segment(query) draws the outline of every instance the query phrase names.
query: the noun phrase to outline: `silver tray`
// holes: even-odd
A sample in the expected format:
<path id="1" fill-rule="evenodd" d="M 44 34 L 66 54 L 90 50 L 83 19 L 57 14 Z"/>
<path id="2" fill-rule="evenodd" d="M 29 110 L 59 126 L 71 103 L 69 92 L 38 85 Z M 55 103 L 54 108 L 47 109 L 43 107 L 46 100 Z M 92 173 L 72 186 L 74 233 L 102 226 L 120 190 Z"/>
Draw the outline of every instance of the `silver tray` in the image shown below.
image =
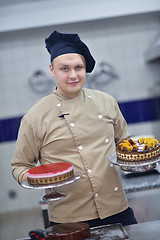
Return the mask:
<path id="1" fill-rule="evenodd" d="M 98 235 L 92 234 L 91 234 L 89 238 L 85 238 L 85 240 L 100 240 L 101 239 Z M 20 239 L 16 239 L 19 240 L 31 240 L 31 238 L 22 238 Z M 45 239 L 45 238 L 44 237 L 44 239 Z"/>
<path id="2" fill-rule="evenodd" d="M 90 237 L 84 239 L 87 240 L 128 240 L 129 238 L 129 237 L 122 225 L 119 223 L 115 224 L 108 225 L 100 226 L 90 228 Z M 19 240 L 29 240 L 32 238 L 24 238 L 22 239 L 16 239 Z M 44 235 L 46 235 L 45 231 L 44 230 Z"/>
<path id="3" fill-rule="evenodd" d="M 27 179 L 22 182 L 21 185 L 23 188 L 32 189 L 51 189 L 51 191 L 50 193 L 43 196 L 42 199 L 44 201 L 52 201 L 59 200 L 67 196 L 66 194 L 58 192 L 55 188 L 69 184 L 70 184 L 78 180 L 82 177 L 82 173 L 75 173 L 74 176 L 66 180 L 56 183 L 55 183 L 48 185 L 33 185 L 29 184 Z"/>
<path id="4" fill-rule="evenodd" d="M 100 239 L 103 240 L 103 239 L 106 240 L 120 240 L 129 239 L 129 237 L 122 225 L 123 224 L 118 223 L 117 224 L 113 224 L 109 225 L 100 226 L 92 228 L 90 228 L 91 233 L 95 234 L 96 235 L 100 236 Z"/>
<path id="5" fill-rule="evenodd" d="M 69 184 L 75 182 L 75 181 L 80 179 L 82 177 L 82 173 L 75 173 L 74 176 L 66 180 L 56 183 L 55 183 L 48 185 L 32 185 L 28 183 L 27 179 L 22 182 L 21 185 L 22 187 L 30 189 L 44 189 L 55 188 L 66 185 L 67 184 Z"/>
<path id="6" fill-rule="evenodd" d="M 114 153 L 109 156 L 109 160 L 111 164 L 118 165 L 123 171 L 132 172 L 144 172 L 154 169 L 158 166 L 158 162 L 160 162 L 160 157 L 158 157 L 153 160 L 147 161 L 149 162 L 133 163 L 134 162 L 128 163 L 121 163 L 117 161 L 117 156 L 116 152 Z"/>

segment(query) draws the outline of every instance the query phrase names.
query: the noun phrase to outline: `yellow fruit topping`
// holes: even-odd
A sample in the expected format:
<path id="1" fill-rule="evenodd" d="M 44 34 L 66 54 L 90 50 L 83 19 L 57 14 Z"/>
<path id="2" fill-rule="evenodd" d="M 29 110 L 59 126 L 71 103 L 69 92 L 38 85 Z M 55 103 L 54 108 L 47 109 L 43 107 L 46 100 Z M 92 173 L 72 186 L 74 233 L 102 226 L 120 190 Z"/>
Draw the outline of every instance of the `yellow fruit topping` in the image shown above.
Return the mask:
<path id="1" fill-rule="evenodd" d="M 143 144 L 145 139 L 146 138 L 142 137 L 138 139 L 139 144 Z"/>
<path id="2" fill-rule="evenodd" d="M 154 139 L 151 139 L 148 143 L 147 145 L 152 148 L 155 148 L 156 145 L 159 144 L 158 140 Z"/>
<path id="3" fill-rule="evenodd" d="M 150 140 L 147 145 L 152 148 L 156 147 L 155 146 L 155 142 L 151 140 Z"/>
<path id="4" fill-rule="evenodd" d="M 129 147 L 130 145 L 127 143 L 121 143 L 118 145 L 123 146 Z"/>
<path id="5" fill-rule="evenodd" d="M 154 138 L 151 137 L 147 137 L 146 139 L 145 137 L 144 144 L 148 144 L 148 142 Z"/>
<path id="6" fill-rule="evenodd" d="M 120 142 L 119 146 L 126 146 L 126 147 L 131 145 L 128 143 L 123 143 L 125 142 L 121 143 Z"/>
<path id="7" fill-rule="evenodd" d="M 130 151 L 134 152 L 138 152 L 139 150 L 139 147 L 133 139 L 129 139 L 127 142 L 127 140 L 123 140 L 119 145 L 118 143 L 118 149 L 124 152 L 130 152 Z M 158 140 L 151 137 L 147 137 L 147 138 L 142 137 L 138 139 L 138 143 L 143 146 L 143 149 L 139 151 L 144 151 L 149 150 L 152 148 L 155 148 L 158 144 L 159 146 L 159 142 Z"/>
<path id="8" fill-rule="evenodd" d="M 159 143 L 160 142 L 156 139 L 154 139 L 154 140 L 157 146 Z"/>
<path id="9" fill-rule="evenodd" d="M 129 145 L 130 145 L 130 142 L 126 140 L 123 140 L 123 142 Z"/>

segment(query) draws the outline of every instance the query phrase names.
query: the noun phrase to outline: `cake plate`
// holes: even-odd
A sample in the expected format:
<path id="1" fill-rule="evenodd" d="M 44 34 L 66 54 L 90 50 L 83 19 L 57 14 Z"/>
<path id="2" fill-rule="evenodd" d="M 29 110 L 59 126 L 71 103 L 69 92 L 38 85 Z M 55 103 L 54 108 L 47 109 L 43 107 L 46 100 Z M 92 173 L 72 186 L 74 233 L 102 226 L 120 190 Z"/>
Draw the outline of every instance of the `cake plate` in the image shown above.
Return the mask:
<path id="1" fill-rule="evenodd" d="M 160 162 L 160 156 L 154 159 L 155 160 L 149 160 L 148 162 L 132 163 L 134 162 L 128 163 L 121 163 L 117 161 L 117 156 L 116 152 L 112 154 L 109 157 L 110 164 L 118 165 L 123 171 L 132 172 L 144 172 L 155 169 L 158 165 L 158 162 Z"/>
<path id="2" fill-rule="evenodd" d="M 67 196 L 67 195 L 63 193 L 59 193 L 56 189 L 58 187 L 66 185 L 74 182 L 78 180 L 82 177 L 82 173 L 75 173 L 74 176 L 66 180 L 60 182 L 47 185 L 33 185 L 29 184 L 27 179 L 22 182 L 21 185 L 23 187 L 29 189 L 49 189 L 52 191 L 48 194 L 47 194 L 42 197 L 42 200 L 47 201 L 52 201 L 59 200 Z"/>

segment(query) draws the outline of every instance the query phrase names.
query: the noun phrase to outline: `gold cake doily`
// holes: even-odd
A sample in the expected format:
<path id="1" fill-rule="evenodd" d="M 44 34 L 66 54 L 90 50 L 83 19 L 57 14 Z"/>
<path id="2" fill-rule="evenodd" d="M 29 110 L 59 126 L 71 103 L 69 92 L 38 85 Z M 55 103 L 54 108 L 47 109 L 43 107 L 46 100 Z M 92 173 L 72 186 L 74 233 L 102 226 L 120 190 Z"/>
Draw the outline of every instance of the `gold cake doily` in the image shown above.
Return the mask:
<path id="1" fill-rule="evenodd" d="M 34 185 L 44 185 L 51 184 L 63 181 L 68 179 L 74 176 L 74 174 L 73 170 L 67 173 L 63 174 L 62 174 L 58 176 L 53 177 L 37 178 L 30 178 L 28 177 L 27 179 L 29 184 Z"/>

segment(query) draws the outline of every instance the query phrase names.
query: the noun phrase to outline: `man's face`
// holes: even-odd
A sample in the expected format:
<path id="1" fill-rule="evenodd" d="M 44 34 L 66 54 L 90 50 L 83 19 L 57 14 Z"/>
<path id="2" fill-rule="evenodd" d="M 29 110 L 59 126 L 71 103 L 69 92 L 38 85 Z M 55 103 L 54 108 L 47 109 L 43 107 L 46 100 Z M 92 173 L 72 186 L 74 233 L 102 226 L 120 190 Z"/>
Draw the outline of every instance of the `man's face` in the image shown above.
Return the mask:
<path id="1" fill-rule="evenodd" d="M 51 73 L 53 77 L 55 77 L 57 89 L 57 91 L 67 97 L 72 98 L 77 96 L 79 92 L 82 88 L 85 82 L 86 78 L 86 66 L 85 59 L 82 55 L 74 53 L 73 54 L 71 53 L 72 54 L 67 54 L 61 55 L 55 58 L 50 66 Z"/>

